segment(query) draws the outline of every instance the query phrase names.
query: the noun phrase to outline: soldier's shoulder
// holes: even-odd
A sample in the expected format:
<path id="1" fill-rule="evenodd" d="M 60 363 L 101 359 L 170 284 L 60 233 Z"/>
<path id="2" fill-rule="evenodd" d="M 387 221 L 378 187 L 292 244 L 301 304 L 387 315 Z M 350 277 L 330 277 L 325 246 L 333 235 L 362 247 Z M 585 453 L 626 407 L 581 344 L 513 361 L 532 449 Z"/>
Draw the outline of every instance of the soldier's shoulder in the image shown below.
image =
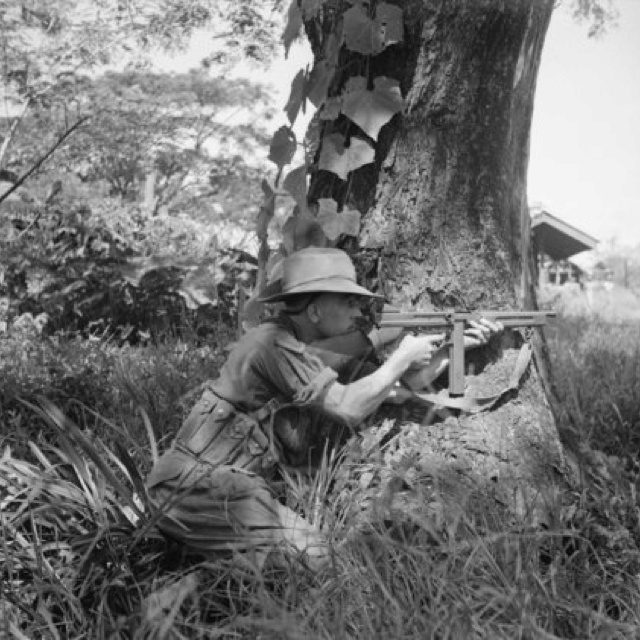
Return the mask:
<path id="1" fill-rule="evenodd" d="M 283 349 L 298 353 L 304 352 L 306 345 L 298 340 L 292 332 L 287 328 L 276 323 L 266 322 L 247 332 L 239 342 L 238 347 L 245 352 L 253 352 L 265 349 Z"/>

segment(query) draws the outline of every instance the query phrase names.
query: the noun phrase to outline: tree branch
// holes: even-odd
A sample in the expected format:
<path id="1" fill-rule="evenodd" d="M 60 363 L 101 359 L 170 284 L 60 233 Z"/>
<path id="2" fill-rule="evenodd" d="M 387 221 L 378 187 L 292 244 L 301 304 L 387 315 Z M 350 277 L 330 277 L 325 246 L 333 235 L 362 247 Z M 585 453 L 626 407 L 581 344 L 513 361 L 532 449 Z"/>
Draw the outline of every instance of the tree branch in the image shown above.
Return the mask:
<path id="1" fill-rule="evenodd" d="M 0 196 L 0 203 L 7 199 L 9 195 L 19 188 L 31 175 L 37 171 L 69 136 L 86 121 L 90 118 L 86 116 L 81 118 L 63 133 L 47 152 L 25 173 L 21 176 L 18 179 L 10 189 Z"/>

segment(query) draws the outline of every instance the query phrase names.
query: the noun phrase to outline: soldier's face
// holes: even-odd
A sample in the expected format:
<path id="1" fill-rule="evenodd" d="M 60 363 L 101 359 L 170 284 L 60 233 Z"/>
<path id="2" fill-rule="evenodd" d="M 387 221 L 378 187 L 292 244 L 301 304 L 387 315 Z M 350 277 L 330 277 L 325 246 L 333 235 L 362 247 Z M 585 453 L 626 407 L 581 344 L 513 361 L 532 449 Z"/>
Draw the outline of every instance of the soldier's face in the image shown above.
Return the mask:
<path id="1" fill-rule="evenodd" d="M 319 333 L 324 337 L 333 337 L 353 331 L 358 327 L 356 319 L 362 316 L 361 307 L 362 301 L 361 297 L 349 294 L 327 293 L 318 296 L 310 305 L 314 323 Z"/>

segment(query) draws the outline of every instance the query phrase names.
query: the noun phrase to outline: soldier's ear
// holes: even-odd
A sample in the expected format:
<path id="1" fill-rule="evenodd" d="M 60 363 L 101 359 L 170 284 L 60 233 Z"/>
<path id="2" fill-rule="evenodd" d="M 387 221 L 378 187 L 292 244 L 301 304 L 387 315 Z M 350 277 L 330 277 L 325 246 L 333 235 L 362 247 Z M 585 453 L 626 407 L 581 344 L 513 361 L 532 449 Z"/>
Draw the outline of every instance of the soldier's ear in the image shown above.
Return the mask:
<path id="1" fill-rule="evenodd" d="M 320 311 L 319 306 L 315 300 L 314 300 L 308 304 L 305 311 L 310 322 L 315 325 L 319 323 L 321 319 L 321 315 Z"/>

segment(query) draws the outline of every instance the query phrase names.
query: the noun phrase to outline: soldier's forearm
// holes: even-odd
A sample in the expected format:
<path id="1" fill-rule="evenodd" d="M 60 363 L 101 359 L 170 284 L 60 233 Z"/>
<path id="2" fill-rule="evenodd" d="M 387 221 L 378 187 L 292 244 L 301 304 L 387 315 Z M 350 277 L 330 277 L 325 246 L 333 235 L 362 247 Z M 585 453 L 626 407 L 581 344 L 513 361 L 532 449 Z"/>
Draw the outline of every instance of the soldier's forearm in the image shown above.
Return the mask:
<path id="1" fill-rule="evenodd" d="M 345 385 L 336 382 L 330 386 L 323 399 L 323 409 L 329 413 L 345 421 L 351 426 L 355 426 L 378 407 L 387 397 L 395 384 L 405 372 L 411 363 L 403 353 L 396 351 L 388 358 L 386 362 L 373 373 L 365 377 Z"/>

